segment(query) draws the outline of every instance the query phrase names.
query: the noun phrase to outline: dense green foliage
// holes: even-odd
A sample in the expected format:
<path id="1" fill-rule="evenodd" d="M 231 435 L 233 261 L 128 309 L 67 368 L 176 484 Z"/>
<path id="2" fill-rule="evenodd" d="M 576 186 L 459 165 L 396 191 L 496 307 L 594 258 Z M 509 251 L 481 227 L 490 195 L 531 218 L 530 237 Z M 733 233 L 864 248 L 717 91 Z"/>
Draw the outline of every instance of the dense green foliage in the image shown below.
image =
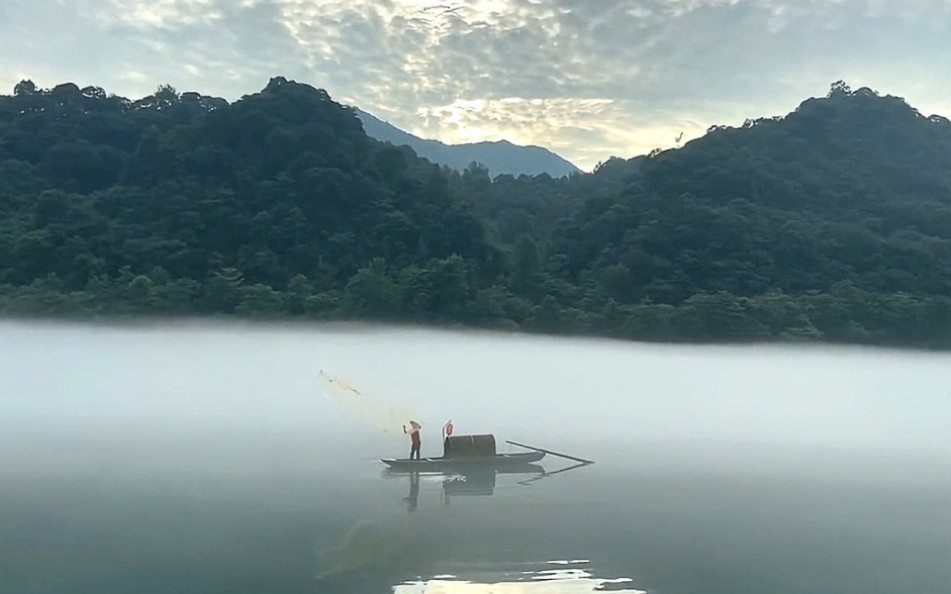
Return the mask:
<path id="1" fill-rule="evenodd" d="M 190 313 L 231 313 L 237 310 L 283 313 L 285 292 L 312 298 L 334 311 L 358 296 L 355 290 L 342 295 L 349 282 L 360 283 L 359 270 L 382 256 L 400 275 L 434 274 L 443 266 L 458 266 L 471 282 L 496 273 L 502 257 L 484 241 L 482 227 L 451 193 L 444 172 L 395 148 L 370 141 L 352 111 L 331 101 L 325 92 L 275 78 L 263 92 L 232 104 L 164 88 L 154 96 L 134 102 L 65 84 L 48 92 L 22 89 L 0 102 L 0 272 L 6 311 L 47 311 L 35 296 L 75 296 L 80 302 L 55 306 L 76 311 L 140 311 Z M 136 297 L 127 300 L 117 292 L 129 283 Z"/>
<path id="2" fill-rule="evenodd" d="M 628 161 L 613 158 L 588 175 L 492 178 L 478 163 L 459 173 L 433 165 L 411 152 L 369 139 L 352 109 L 334 103 L 324 91 L 276 77 L 264 90 L 234 103 L 164 87 L 138 102 L 107 95 L 102 89 L 66 84 L 44 91 L 25 81 L 0 102 L 0 312 L 10 315 L 230 315 L 441 323 L 656 340 L 819 340 L 927 346 L 951 346 L 951 122 L 921 115 L 899 99 L 836 84 L 826 98 L 808 100 L 789 116 L 751 121 L 740 128 L 716 128 L 682 148 Z"/>

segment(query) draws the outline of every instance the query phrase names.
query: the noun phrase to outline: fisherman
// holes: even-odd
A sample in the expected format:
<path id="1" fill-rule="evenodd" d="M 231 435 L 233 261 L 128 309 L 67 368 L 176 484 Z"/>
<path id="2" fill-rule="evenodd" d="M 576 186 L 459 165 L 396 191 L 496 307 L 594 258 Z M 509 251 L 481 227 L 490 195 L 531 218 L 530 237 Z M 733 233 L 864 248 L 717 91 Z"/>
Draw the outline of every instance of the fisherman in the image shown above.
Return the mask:
<path id="1" fill-rule="evenodd" d="M 421 440 L 420 435 L 421 425 L 412 419 L 410 422 L 410 428 L 407 432 L 407 426 L 403 424 L 403 432 L 409 434 L 411 439 L 411 450 L 409 459 L 420 459 Z"/>

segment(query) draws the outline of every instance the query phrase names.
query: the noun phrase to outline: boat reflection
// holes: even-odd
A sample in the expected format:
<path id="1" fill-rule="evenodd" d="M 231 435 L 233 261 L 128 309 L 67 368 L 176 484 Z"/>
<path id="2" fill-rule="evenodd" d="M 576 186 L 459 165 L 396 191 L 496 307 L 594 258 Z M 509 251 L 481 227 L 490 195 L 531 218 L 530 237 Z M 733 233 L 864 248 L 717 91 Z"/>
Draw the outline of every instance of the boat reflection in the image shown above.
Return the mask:
<path id="1" fill-rule="evenodd" d="M 454 572 L 476 581 L 467 582 L 462 578 L 454 578 L 445 583 L 437 578 L 428 582 L 404 581 L 398 586 L 381 587 L 382 583 L 393 584 L 407 576 L 440 575 L 433 570 L 452 558 L 469 559 L 478 557 L 485 548 L 485 540 L 452 539 L 451 552 L 447 552 L 446 534 L 465 528 L 472 517 L 465 513 L 426 513 L 449 507 L 453 499 L 492 497 L 507 489 L 514 489 L 587 465 L 587 462 L 549 472 L 541 465 L 527 464 L 509 468 L 466 467 L 459 469 L 424 472 L 387 468 L 382 477 L 398 482 L 405 480 L 408 489 L 399 504 L 410 513 L 396 514 L 382 513 L 382 517 L 368 518 L 355 522 L 334 546 L 319 548 L 315 578 L 324 592 L 438 592 L 481 593 L 495 590 L 479 590 L 484 581 L 473 575 L 471 565 Z M 517 587 L 536 589 L 496 590 L 503 592 L 540 594 L 550 592 L 590 592 L 594 586 L 600 591 L 614 588 L 609 582 L 567 580 L 550 581 L 556 587 L 588 588 L 579 590 L 542 590 L 522 582 Z M 545 580 L 551 568 L 545 568 L 524 579 L 534 582 Z M 487 517 L 493 517 L 491 510 L 481 510 Z M 421 505 L 425 510 L 417 513 Z M 489 579 L 486 583 L 499 583 Z"/>
<path id="2" fill-rule="evenodd" d="M 411 512 L 416 511 L 419 505 L 420 485 L 421 480 L 430 483 L 440 483 L 440 503 L 444 506 L 449 506 L 453 497 L 478 496 L 492 496 L 496 488 L 498 475 L 514 476 L 513 484 L 524 484 L 548 476 L 541 465 L 529 464 L 505 469 L 481 468 L 469 468 L 458 470 L 431 472 L 422 472 L 394 469 L 384 470 L 384 476 L 392 478 L 406 476 L 409 483 L 409 491 L 407 496 L 402 498 L 402 503 Z"/>

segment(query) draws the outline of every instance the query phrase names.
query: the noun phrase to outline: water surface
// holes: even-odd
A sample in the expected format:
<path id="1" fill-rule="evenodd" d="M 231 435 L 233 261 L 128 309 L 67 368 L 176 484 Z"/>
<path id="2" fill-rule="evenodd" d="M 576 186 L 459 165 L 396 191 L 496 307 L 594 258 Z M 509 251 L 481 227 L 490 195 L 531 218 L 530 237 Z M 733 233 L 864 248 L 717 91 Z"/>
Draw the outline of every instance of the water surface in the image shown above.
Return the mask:
<path id="1" fill-rule="evenodd" d="M 666 593 L 942 593 L 951 585 L 951 410 L 947 403 L 951 361 L 948 355 L 837 348 L 689 347 L 376 328 L 200 325 L 108 327 L 7 323 L 0 325 L 0 592 L 282 592 L 520 594 L 608 591 Z M 594 459 L 596 464 L 556 474 L 573 463 L 551 457 L 522 474 L 412 475 L 385 472 L 378 458 L 406 456 L 409 444 L 398 427 L 407 415 L 423 423 L 423 455 L 439 455 L 439 427 L 452 418 L 456 433 L 494 433 L 503 451 L 519 451 L 507 439 Z M 352 386 L 354 401 L 321 387 L 320 370 Z"/>

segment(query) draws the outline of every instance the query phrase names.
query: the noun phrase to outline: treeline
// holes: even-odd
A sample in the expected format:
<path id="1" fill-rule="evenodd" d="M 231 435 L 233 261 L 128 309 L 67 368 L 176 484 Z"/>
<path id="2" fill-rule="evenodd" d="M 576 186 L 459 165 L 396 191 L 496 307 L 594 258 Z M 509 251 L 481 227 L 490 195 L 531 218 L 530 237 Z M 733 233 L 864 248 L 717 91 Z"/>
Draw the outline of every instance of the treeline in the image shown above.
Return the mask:
<path id="1" fill-rule="evenodd" d="M 366 320 L 498 328 L 661 341 L 819 340 L 888 345 L 951 346 L 951 126 L 944 118 L 922 116 L 899 99 L 836 83 L 826 98 L 808 100 L 789 116 L 750 121 L 740 128 L 717 128 L 681 149 L 629 160 L 612 159 L 588 175 L 491 178 L 477 163 L 460 173 L 430 164 L 406 149 L 368 139 L 354 112 L 313 87 L 276 78 L 262 91 L 234 103 L 164 87 L 138 102 L 108 95 L 103 89 L 66 84 L 44 91 L 26 80 L 0 102 L 0 314 L 29 316 L 214 315 L 325 320 Z"/>
<path id="2" fill-rule="evenodd" d="M 623 339 L 664 342 L 748 342 L 757 341 L 824 342 L 941 348 L 951 347 L 951 298 L 940 296 L 869 293 L 846 281 L 833 287 L 830 292 L 793 296 L 776 290 L 752 297 L 739 297 L 728 292 L 698 293 L 678 305 L 645 302 L 631 305 L 597 297 L 580 300 L 581 307 L 564 306 L 552 295 L 538 301 L 515 294 L 500 285 L 480 289 L 468 281 L 464 261 L 456 255 L 423 267 L 413 267 L 392 275 L 381 258 L 360 269 L 342 288 L 318 292 L 304 275 L 296 275 L 282 291 L 261 283 L 248 284 L 236 269 L 222 269 L 204 284 L 187 278 L 172 279 L 162 268 L 139 276 L 124 268 L 116 279 L 96 278 L 79 290 L 70 290 L 55 274 L 23 286 L 4 285 L 0 294 L 0 310 L 9 315 L 83 319 L 149 315 L 172 316 L 239 316 L 251 319 L 325 321 L 351 320 L 446 325 L 502 330 L 522 330 L 552 334 L 601 336 Z"/>

